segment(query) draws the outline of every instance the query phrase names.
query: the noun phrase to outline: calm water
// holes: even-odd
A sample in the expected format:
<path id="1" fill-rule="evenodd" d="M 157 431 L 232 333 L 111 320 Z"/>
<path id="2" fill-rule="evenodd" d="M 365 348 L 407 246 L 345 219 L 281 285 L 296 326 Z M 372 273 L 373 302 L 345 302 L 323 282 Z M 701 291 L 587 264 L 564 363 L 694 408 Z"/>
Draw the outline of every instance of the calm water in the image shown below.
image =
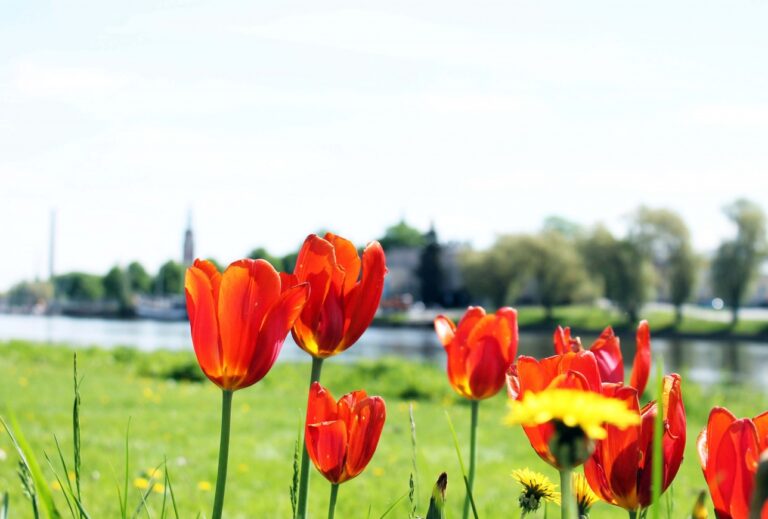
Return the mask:
<path id="1" fill-rule="evenodd" d="M 122 321 L 80 318 L 6 315 L 0 313 L 0 340 L 19 339 L 84 346 L 96 345 L 107 347 L 122 345 L 132 346 L 142 350 L 167 349 L 191 349 L 189 325 L 180 321 L 171 323 L 140 320 Z M 768 388 L 768 344 L 743 341 L 710 341 L 667 339 L 652 339 L 653 353 L 662 355 L 668 370 L 684 372 L 688 377 L 699 382 L 714 382 L 722 380 L 739 380 Z M 392 356 L 427 360 L 443 363 L 444 357 L 443 350 L 431 329 L 410 329 L 370 328 L 360 341 L 340 358 L 346 360 Z M 540 357 L 552 355 L 551 334 L 522 333 L 518 353 Z M 280 360 L 307 360 L 308 356 L 295 345 L 289 336 L 280 356 Z M 629 360 L 634 356 L 634 336 L 622 337 L 624 357 Z M 583 336 L 584 343 L 588 345 L 595 336 Z"/>

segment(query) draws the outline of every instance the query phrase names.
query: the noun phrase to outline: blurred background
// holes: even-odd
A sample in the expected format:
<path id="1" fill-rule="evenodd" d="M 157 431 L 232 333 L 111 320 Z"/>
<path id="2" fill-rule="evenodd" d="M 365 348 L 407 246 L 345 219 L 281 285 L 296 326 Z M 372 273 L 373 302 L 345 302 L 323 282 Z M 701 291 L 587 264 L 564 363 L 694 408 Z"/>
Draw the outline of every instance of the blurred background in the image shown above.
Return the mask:
<path id="1" fill-rule="evenodd" d="M 362 245 L 377 238 L 385 247 L 390 271 L 373 341 L 386 353 L 399 346 L 407 353 L 438 348 L 426 327 L 437 312 L 453 313 L 469 304 L 519 306 L 524 331 L 549 331 L 556 322 L 597 333 L 603 323 L 631 329 L 640 318 L 650 318 L 655 332 L 677 340 L 735 341 L 740 352 L 768 339 L 768 270 L 765 265 L 768 152 L 762 138 L 768 128 L 768 69 L 759 65 L 768 43 L 760 23 L 768 5 L 749 1 L 723 8 L 714 3 L 620 5 L 613 2 L 491 3 L 468 10 L 466 4 L 438 2 L 370 4 L 290 2 L 267 6 L 244 2 L 167 1 L 163 2 L 16 2 L 0 6 L 0 240 L 4 251 L 0 276 L 0 338 L 159 348 L 188 348 L 183 293 L 183 269 L 196 257 L 212 259 L 223 267 L 241 257 L 263 258 L 289 272 L 305 235 L 330 230 Z M 765 357 L 761 350 L 744 361 L 730 360 L 737 371 Z"/>

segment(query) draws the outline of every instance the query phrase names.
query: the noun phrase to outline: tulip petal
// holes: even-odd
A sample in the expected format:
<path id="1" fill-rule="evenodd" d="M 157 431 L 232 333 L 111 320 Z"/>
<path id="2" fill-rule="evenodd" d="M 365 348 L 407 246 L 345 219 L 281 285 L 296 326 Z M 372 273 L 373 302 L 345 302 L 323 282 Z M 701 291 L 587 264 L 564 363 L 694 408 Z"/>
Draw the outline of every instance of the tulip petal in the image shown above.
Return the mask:
<path id="1" fill-rule="evenodd" d="M 620 383 L 624 383 L 624 369 L 623 360 L 618 337 L 614 334 L 613 329 L 609 326 L 600 335 L 590 348 L 590 350 L 595 356 L 603 382 Z"/>
<path id="2" fill-rule="evenodd" d="M 339 484 L 347 479 L 344 473 L 347 445 L 347 432 L 345 424 L 338 420 L 307 425 L 306 431 L 307 443 L 306 441 L 307 451 L 315 466 L 329 482 Z"/>
<path id="3" fill-rule="evenodd" d="M 309 282 L 311 287 L 309 300 L 302 313 L 302 321 L 312 329 L 320 315 L 323 302 L 328 292 L 333 274 L 337 268 L 332 244 L 325 240 L 313 234 L 306 238 L 298 254 L 294 271 L 295 281 L 300 282 Z"/>
<path id="4" fill-rule="evenodd" d="M 753 418 L 752 421 L 755 424 L 757 431 L 759 447 L 761 452 L 768 449 L 768 411 L 767 411 Z"/>
<path id="5" fill-rule="evenodd" d="M 343 351 L 353 345 L 360 337 L 372 322 L 380 302 L 384 285 L 384 278 L 387 272 L 384 250 L 378 242 L 372 242 L 364 250 L 362 260 L 362 278 L 345 296 L 344 303 L 344 337 L 337 352 Z"/>
<path id="6" fill-rule="evenodd" d="M 264 319 L 263 324 L 259 332 L 248 375 L 240 387 L 246 387 L 259 381 L 268 373 L 277 359 L 288 333 L 301 312 L 309 297 L 309 286 L 306 282 L 288 289 L 281 294 L 278 300 L 269 311 Z"/>
<path id="7" fill-rule="evenodd" d="M 716 463 L 716 457 L 723 439 L 731 425 L 736 421 L 735 416 L 726 409 L 721 407 L 714 407 L 710 412 L 707 425 L 701 432 L 697 440 L 697 449 L 700 461 L 710 492 L 715 509 L 719 515 L 728 513 L 728 503 L 725 496 L 721 495 L 719 484 L 720 476 Z"/>
<path id="8" fill-rule="evenodd" d="M 345 423 L 349 432 L 354 419 L 355 410 L 357 405 L 368 397 L 366 391 L 362 390 L 357 390 L 346 394 L 340 398 L 337 404 L 337 418 Z"/>
<path id="9" fill-rule="evenodd" d="M 196 261 L 194 265 L 187 269 L 185 281 L 185 291 L 193 345 L 198 362 L 204 373 L 216 384 L 220 385 L 220 376 L 222 355 L 216 304 L 217 294 L 214 287 L 218 287 L 221 277 L 218 272 L 212 273 L 206 262 Z"/>
<path id="10" fill-rule="evenodd" d="M 252 363 L 259 331 L 266 314 L 279 298 L 281 290 L 279 275 L 272 265 L 263 260 L 252 260 L 246 259 L 233 263 L 227 268 L 222 277 L 218 305 L 219 332 L 221 339 L 223 355 L 222 364 L 222 377 L 230 384 L 244 380 Z"/>
<path id="11" fill-rule="evenodd" d="M 579 340 L 571 337 L 571 330 L 569 326 L 564 328 L 558 325 L 553 335 L 553 340 L 556 354 L 561 355 L 570 352 L 577 352 L 583 350 L 583 348 Z"/>
<path id="12" fill-rule="evenodd" d="M 308 398 L 306 422 L 307 425 L 323 422 L 338 420 L 337 404 L 331 393 L 318 382 L 313 382 L 310 387 Z"/>
<path id="13" fill-rule="evenodd" d="M 435 331 L 442 345 L 446 348 L 451 342 L 455 336 L 456 327 L 452 320 L 443 315 L 438 315 L 434 321 L 434 325 Z"/>
<path id="14" fill-rule="evenodd" d="M 334 248 L 336 262 L 343 270 L 340 271 L 342 275 L 337 278 L 334 275 L 334 284 L 338 278 L 339 284 L 338 289 L 341 294 L 346 294 L 354 287 L 358 280 L 361 268 L 361 261 L 356 248 L 352 242 L 341 237 L 328 232 L 324 237 Z"/>
<path id="15" fill-rule="evenodd" d="M 502 353 L 500 345 L 494 336 L 486 336 L 480 338 L 471 348 L 466 361 L 466 370 L 468 377 L 468 383 L 473 399 L 484 399 L 495 395 L 503 387 L 508 364 Z"/>
<path id="16" fill-rule="evenodd" d="M 517 312 L 514 308 L 508 307 L 503 307 L 496 311 L 496 317 L 506 323 L 509 330 L 509 338 L 497 336 L 502 349 L 502 353 L 507 363 L 512 363 L 517 355 L 519 339 L 519 334 Z M 500 330 L 506 327 L 499 327 Z"/>
<path id="17" fill-rule="evenodd" d="M 646 387 L 650 371 L 651 355 L 650 332 L 648 322 L 644 320 L 639 324 L 636 335 L 636 352 L 633 363 L 630 382 L 630 385 L 638 390 L 638 394 L 642 395 Z"/>
<path id="18" fill-rule="evenodd" d="M 486 314 L 484 308 L 477 306 L 470 306 L 463 315 L 456 327 L 456 333 L 457 341 L 467 345 L 470 334 L 476 325 Z"/>
<path id="19" fill-rule="evenodd" d="M 386 417 L 386 408 L 384 400 L 379 397 L 375 396 L 362 399 L 356 403 L 353 412 L 353 417 L 349 429 L 349 442 L 346 461 L 346 473 L 349 480 L 363 471 L 374 455 L 383 429 Z"/>
<path id="20" fill-rule="evenodd" d="M 748 517 L 755 476 L 759 454 L 756 428 L 750 419 L 739 419 L 731 424 L 722 438 L 715 455 L 716 480 L 719 491 L 725 502 L 730 516 L 735 518 Z"/>

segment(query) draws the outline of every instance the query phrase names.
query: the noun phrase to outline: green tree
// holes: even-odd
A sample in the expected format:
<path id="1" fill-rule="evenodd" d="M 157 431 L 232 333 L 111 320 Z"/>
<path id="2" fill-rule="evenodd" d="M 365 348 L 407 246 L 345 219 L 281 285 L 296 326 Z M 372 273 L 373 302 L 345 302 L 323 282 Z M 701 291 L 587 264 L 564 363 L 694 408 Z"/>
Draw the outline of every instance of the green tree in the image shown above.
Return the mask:
<path id="1" fill-rule="evenodd" d="M 689 300 L 694 290 L 698 265 L 697 257 L 692 247 L 689 230 L 682 218 L 672 210 L 640 207 L 633 217 L 630 229 L 629 238 L 646 256 L 652 263 L 658 276 L 657 288 L 675 307 L 677 324 L 682 321 L 682 305 Z"/>
<path id="2" fill-rule="evenodd" d="M 530 237 L 523 235 L 505 235 L 499 237 L 491 247 L 484 251 L 466 251 L 461 257 L 461 268 L 467 290 L 476 299 L 482 301 L 487 300 L 494 306 L 498 307 L 508 304 L 514 303 L 523 288 L 527 275 L 527 262 L 524 251 L 526 241 Z"/>
<path id="3" fill-rule="evenodd" d="M 387 229 L 384 235 L 379 241 L 382 246 L 385 250 L 396 247 L 421 247 L 425 246 L 426 242 L 424 235 L 417 229 L 407 224 L 404 219 Z"/>
<path id="4" fill-rule="evenodd" d="M 282 258 L 271 254 L 263 247 L 257 247 L 248 254 L 248 258 L 253 259 L 262 259 L 268 261 L 276 270 L 280 271 L 284 271 L 284 263 Z"/>
<path id="5" fill-rule="evenodd" d="M 140 263 L 136 261 L 134 261 L 127 266 L 126 275 L 130 292 L 138 294 L 149 294 L 152 290 L 153 281 L 151 277 Z"/>
<path id="6" fill-rule="evenodd" d="M 653 281 L 652 267 L 647 257 L 634 241 L 627 239 L 617 240 L 606 228 L 599 226 L 581 243 L 582 254 L 588 270 L 594 278 L 600 282 L 605 296 L 626 313 L 629 323 L 637 322 L 641 307 L 649 298 Z"/>
<path id="7" fill-rule="evenodd" d="M 438 242 L 437 235 L 434 229 L 431 229 L 425 236 L 426 244 L 422 251 L 419 265 L 417 269 L 417 273 L 420 283 L 421 300 L 427 306 L 433 306 L 443 304 L 444 287 L 443 270 L 441 259 L 441 248 Z"/>
<path id="8" fill-rule="evenodd" d="M 551 320 L 553 316 L 553 310 L 556 305 L 569 304 L 579 301 L 589 299 L 593 293 L 592 284 L 582 258 L 573 241 L 559 231 L 547 231 L 537 236 L 533 237 L 525 244 L 529 250 L 525 255 L 528 259 L 526 269 L 530 278 L 534 283 L 536 294 L 540 304 L 544 307 L 547 319 Z"/>
<path id="9" fill-rule="evenodd" d="M 73 272 L 55 276 L 54 281 L 55 293 L 66 300 L 82 302 L 90 302 L 99 300 L 104 297 L 104 289 L 101 276 L 78 272 Z"/>
<path id="10" fill-rule="evenodd" d="M 721 297 L 732 310 L 732 325 L 738 323 L 738 314 L 759 271 L 760 265 L 766 254 L 766 217 L 761 208 L 749 200 L 739 199 L 724 209 L 726 215 L 736 226 L 737 233 L 734 239 L 723 242 L 719 247 L 712 262 L 711 273 L 713 286 L 717 295 Z"/>
<path id="11" fill-rule="evenodd" d="M 131 307 L 130 296 L 130 290 L 128 278 L 125 272 L 118 266 L 114 266 L 104 277 L 102 281 L 104 290 L 104 295 L 106 299 L 119 302 L 120 311 L 124 311 Z"/>
<path id="12" fill-rule="evenodd" d="M 50 282 L 35 281 L 31 282 L 27 281 L 23 281 L 11 287 L 6 295 L 8 304 L 12 306 L 25 307 L 30 307 L 40 303 L 44 303 L 53 299 L 53 286 Z"/>
<path id="13" fill-rule="evenodd" d="M 181 264 L 173 260 L 169 260 L 161 266 L 155 278 L 154 284 L 155 294 L 166 295 L 174 295 L 182 293 L 183 285 L 184 268 Z"/>

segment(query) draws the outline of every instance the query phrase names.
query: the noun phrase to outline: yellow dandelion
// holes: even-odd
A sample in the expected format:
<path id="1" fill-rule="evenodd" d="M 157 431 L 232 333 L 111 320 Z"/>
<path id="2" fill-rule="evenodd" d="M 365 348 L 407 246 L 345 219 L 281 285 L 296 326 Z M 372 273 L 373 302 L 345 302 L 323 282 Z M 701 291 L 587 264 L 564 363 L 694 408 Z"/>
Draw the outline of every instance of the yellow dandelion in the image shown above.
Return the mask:
<path id="1" fill-rule="evenodd" d="M 52 490 L 57 491 L 61 491 L 62 489 L 61 485 L 60 484 L 58 481 L 52 481 L 50 485 Z"/>
<path id="2" fill-rule="evenodd" d="M 239 465 L 238 463 L 237 470 L 241 473 L 247 473 L 249 469 L 248 465 L 244 463 L 240 463 Z"/>
<path id="3" fill-rule="evenodd" d="M 68 477 L 69 481 L 74 482 L 76 478 L 76 475 L 74 471 L 69 471 L 68 473 Z"/>
<path id="4" fill-rule="evenodd" d="M 157 468 L 150 468 L 145 471 L 145 473 L 147 478 L 152 479 L 159 479 L 163 477 L 163 473 L 161 469 Z"/>
<path id="5" fill-rule="evenodd" d="M 164 494 L 165 489 L 164 485 L 162 483 L 156 482 L 152 487 L 153 492 L 162 494 L 163 492 Z"/>
<path id="6" fill-rule="evenodd" d="M 546 476 L 540 473 L 532 471 L 527 468 L 512 471 L 512 476 L 522 485 L 522 489 L 519 499 L 519 505 L 524 514 L 537 511 L 542 502 L 560 503 L 560 494 L 556 490 L 556 485 L 549 480 Z"/>
<path id="7" fill-rule="evenodd" d="M 594 503 L 600 500 L 600 499 L 592 490 L 585 477 L 582 473 L 573 473 L 573 490 L 578 506 L 579 517 L 588 517 L 590 509 Z"/>
<path id="8" fill-rule="evenodd" d="M 206 481 L 198 481 L 197 486 L 198 490 L 203 491 L 210 491 L 212 490 L 212 486 L 210 482 Z"/>
<path id="9" fill-rule="evenodd" d="M 385 470 L 380 467 L 374 467 L 372 471 L 374 475 L 375 476 L 379 477 L 383 476 Z"/>
<path id="10" fill-rule="evenodd" d="M 623 401 L 589 391 L 552 388 L 537 393 L 526 392 L 522 400 L 510 402 L 510 411 L 506 423 L 530 426 L 540 425 L 555 420 L 571 428 L 580 428 L 586 436 L 592 439 L 603 439 L 608 435 L 603 425 L 613 425 L 623 429 L 641 423 L 639 414 L 630 410 Z"/>
<path id="11" fill-rule="evenodd" d="M 138 477 L 134 479 L 133 484 L 135 488 L 142 490 L 149 488 L 149 482 L 146 478 L 142 477 Z"/>

